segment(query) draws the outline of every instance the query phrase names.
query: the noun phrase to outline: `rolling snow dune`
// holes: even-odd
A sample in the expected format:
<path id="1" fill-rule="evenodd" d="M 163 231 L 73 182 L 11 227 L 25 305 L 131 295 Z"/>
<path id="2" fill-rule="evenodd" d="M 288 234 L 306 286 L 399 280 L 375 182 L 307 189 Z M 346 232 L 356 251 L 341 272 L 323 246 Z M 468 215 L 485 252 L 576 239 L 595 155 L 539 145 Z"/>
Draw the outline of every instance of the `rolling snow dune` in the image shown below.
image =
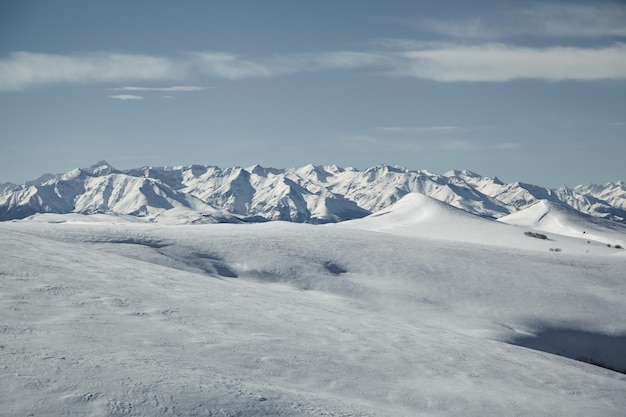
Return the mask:
<path id="1" fill-rule="evenodd" d="M 469 213 L 422 194 L 413 193 L 405 196 L 399 201 L 387 208 L 364 218 L 343 222 L 336 226 L 376 231 L 398 235 L 420 237 L 432 239 L 467 242 L 484 245 L 542 251 L 563 250 L 571 254 L 615 254 L 617 250 L 607 247 L 605 239 L 618 244 L 626 235 L 626 228 L 620 224 L 580 214 L 571 209 L 566 212 L 578 215 L 574 223 L 579 232 L 573 232 L 574 228 L 556 227 L 542 227 L 543 223 L 538 222 L 539 214 L 546 212 L 543 208 L 556 206 L 550 203 L 539 203 L 529 208 L 505 217 L 497 221 L 483 218 Z M 525 233 L 537 230 L 548 232 L 547 239 L 531 239 Z M 592 239 L 593 233 L 583 234 L 585 228 L 592 232 L 602 230 L 602 239 L 587 244 L 587 239 Z M 536 208 L 540 208 L 541 212 L 537 214 Z"/>
<path id="2" fill-rule="evenodd" d="M 626 226 L 620 224 L 584 214 L 565 206 L 542 200 L 523 210 L 498 219 L 501 223 L 528 227 L 538 230 L 566 236 L 570 236 L 600 242 L 605 244 L 625 246 Z"/>
<path id="3" fill-rule="evenodd" d="M 1 415 L 172 416 L 176 415 L 305 416 L 622 416 L 626 405 L 626 377 L 619 373 L 572 359 L 581 356 L 621 370 L 626 332 L 626 257 L 597 244 L 597 252 L 582 255 L 567 252 L 587 243 L 570 237 L 561 253 L 549 252 L 541 240 L 522 236 L 526 229 L 484 220 L 422 196 L 409 195 L 386 212 L 348 224 L 317 226 L 280 222 L 259 224 L 169 225 L 134 223 L 118 218 L 64 217 L 39 217 L 37 221 L 0 222 L 0 310 Z M 499 233 L 519 236 L 501 247 L 497 243 Z M 585 343 L 572 343 L 572 336 L 584 335 Z M 481 242 L 463 238 L 479 232 Z"/>

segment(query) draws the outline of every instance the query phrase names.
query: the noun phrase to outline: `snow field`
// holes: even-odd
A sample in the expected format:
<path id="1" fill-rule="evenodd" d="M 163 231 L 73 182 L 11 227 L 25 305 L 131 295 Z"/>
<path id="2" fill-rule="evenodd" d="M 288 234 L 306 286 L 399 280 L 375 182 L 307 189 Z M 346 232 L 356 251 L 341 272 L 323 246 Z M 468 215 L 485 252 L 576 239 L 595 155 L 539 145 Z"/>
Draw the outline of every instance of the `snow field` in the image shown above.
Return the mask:
<path id="1" fill-rule="evenodd" d="M 105 222 L 96 223 L 0 223 L 0 261 L 1 360 L 0 415 L 92 415 L 96 416 L 249 415 L 503 416 L 514 415 L 620 416 L 625 408 L 626 379 L 624 375 L 570 359 L 504 342 L 549 329 L 564 328 L 611 336 L 626 335 L 625 258 L 607 253 L 585 256 L 495 245 L 490 233 L 490 244 L 436 239 L 413 235 L 401 236 L 337 225 L 315 226 L 276 222 L 266 224 L 173 226 Z M 545 243 L 522 236 L 522 242 Z"/>

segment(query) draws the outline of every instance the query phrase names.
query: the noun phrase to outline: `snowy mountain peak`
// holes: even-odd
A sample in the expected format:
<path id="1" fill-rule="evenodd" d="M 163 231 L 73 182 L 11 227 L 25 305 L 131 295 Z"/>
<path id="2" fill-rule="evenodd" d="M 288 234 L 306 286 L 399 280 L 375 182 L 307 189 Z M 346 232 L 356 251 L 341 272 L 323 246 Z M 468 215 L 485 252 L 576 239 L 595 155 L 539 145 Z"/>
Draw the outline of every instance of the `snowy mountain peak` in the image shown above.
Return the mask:
<path id="1" fill-rule="evenodd" d="M 309 164 L 301 168 L 296 169 L 294 172 L 304 179 L 325 183 L 329 177 L 334 175 L 330 172 L 326 171 L 325 167 L 321 166 L 316 166 L 312 164 Z"/>
<path id="2" fill-rule="evenodd" d="M 114 172 L 119 172 L 113 168 L 106 160 L 102 160 L 86 169 L 90 174 L 96 176 L 107 175 Z"/>
<path id="3" fill-rule="evenodd" d="M 105 160 L 101 160 L 96 163 L 90 166 L 89 169 L 91 170 L 103 167 L 113 167 Z"/>
<path id="4" fill-rule="evenodd" d="M 246 169 L 250 174 L 263 175 L 264 172 L 265 174 L 265 170 L 260 164 L 256 164 L 247 168 Z"/>
<path id="5" fill-rule="evenodd" d="M 372 218 L 384 216 L 390 214 L 404 218 L 412 223 L 421 222 L 438 218 L 452 214 L 457 215 L 461 214 L 467 216 L 472 216 L 471 214 L 431 197 L 418 193 L 409 193 L 401 198 L 401 199 L 389 207 L 371 215 Z"/>
<path id="6" fill-rule="evenodd" d="M 443 174 L 443 176 L 450 177 L 458 177 L 477 178 L 483 178 L 481 175 L 476 173 L 469 170 L 452 170 Z"/>
<path id="7" fill-rule="evenodd" d="M 78 178 L 82 175 L 83 175 L 85 171 L 84 170 L 79 168 L 75 168 L 75 169 L 69 171 L 61 176 L 60 179 L 64 181 L 70 181 Z M 53 176 L 49 181 L 54 181 L 56 180 Z"/>
<path id="8" fill-rule="evenodd" d="M 83 176 L 102 176 L 110 174 L 115 172 L 119 172 L 112 167 L 109 163 L 103 160 L 94 164 L 87 168 L 76 168 L 67 172 L 60 177 L 64 181 L 68 181 L 77 179 Z M 51 176 L 48 180 L 49 181 L 53 180 L 57 177 Z"/>
<path id="9" fill-rule="evenodd" d="M 272 168 L 265 168 L 258 164 L 256 164 L 252 166 L 245 169 L 248 173 L 256 175 L 263 177 L 266 177 L 271 174 L 272 175 L 279 175 L 285 171 L 283 170 Z"/>
<path id="10" fill-rule="evenodd" d="M 372 173 L 383 175 L 391 173 L 403 173 L 407 172 L 407 169 L 403 167 L 398 165 L 394 166 L 382 164 L 366 169 L 365 172 L 369 174 Z"/>

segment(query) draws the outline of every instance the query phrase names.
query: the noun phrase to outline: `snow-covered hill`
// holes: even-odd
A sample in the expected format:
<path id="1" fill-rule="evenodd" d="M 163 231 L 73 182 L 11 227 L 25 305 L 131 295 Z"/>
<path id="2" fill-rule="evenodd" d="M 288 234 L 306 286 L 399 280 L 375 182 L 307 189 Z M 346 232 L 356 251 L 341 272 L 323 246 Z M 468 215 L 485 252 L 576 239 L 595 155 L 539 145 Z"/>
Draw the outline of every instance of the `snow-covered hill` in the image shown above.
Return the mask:
<path id="1" fill-rule="evenodd" d="M 408 236 L 418 236 L 427 237 L 432 239 L 484 243 L 489 240 L 484 237 L 488 235 L 497 240 L 491 243 L 499 244 L 506 227 L 498 223 L 467 212 L 422 194 L 412 193 L 402 197 L 399 201 L 384 209 L 364 218 L 343 222 L 341 226 Z M 517 236 L 522 235 L 516 231 Z"/>
<path id="2" fill-rule="evenodd" d="M 523 226 L 537 230 L 598 242 L 617 247 L 624 247 L 626 243 L 626 225 L 587 215 L 575 210 L 570 207 L 545 200 L 541 200 L 522 210 L 501 218 L 497 221 L 512 225 Z"/>
<path id="3" fill-rule="evenodd" d="M 307 166 L 290 169 L 264 168 L 258 165 L 247 168 L 222 168 L 211 166 L 148 167 L 119 171 L 102 161 L 89 168 L 73 170 L 61 175 L 46 175 L 20 186 L 6 184 L 0 190 L 0 220 L 20 219 L 38 213 L 109 213 L 139 216 L 149 221 L 183 223 L 283 220 L 297 222 L 321 223 L 336 222 L 364 217 L 389 206 L 410 193 L 421 193 L 473 214 L 488 218 L 500 218 L 543 200 L 566 205 L 583 213 L 619 222 L 626 220 L 626 189 L 622 183 L 583 187 L 551 189 L 519 182 L 506 184 L 495 177 L 484 177 L 468 171 L 452 171 L 441 176 L 424 170 L 414 171 L 400 167 L 382 165 L 363 170 L 333 166 Z"/>
<path id="4" fill-rule="evenodd" d="M 472 214 L 422 194 L 411 193 L 389 207 L 364 218 L 343 222 L 337 227 L 342 227 L 382 232 L 389 234 L 455 242 L 463 242 L 503 248 L 522 248 L 526 250 L 552 251 L 556 250 L 578 255 L 597 254 L 613 254 L 620 253 L 626 240 L 626 225 L 583 214 L 568 207 L 542 200 L 523 210 L 501 218 L 496 221 Z M 540 236 L 544 239 L 528 239 L 533 236 Z"/>

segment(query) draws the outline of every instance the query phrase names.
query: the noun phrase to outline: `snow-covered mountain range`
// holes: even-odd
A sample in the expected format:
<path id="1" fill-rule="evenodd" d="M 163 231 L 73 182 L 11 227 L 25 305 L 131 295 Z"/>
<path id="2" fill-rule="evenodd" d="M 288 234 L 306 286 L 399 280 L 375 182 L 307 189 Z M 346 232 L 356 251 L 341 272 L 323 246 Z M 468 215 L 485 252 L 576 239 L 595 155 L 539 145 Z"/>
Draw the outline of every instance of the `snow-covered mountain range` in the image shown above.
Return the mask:
<path id="1" fill-rule="evenodd" d="M 363 217 L 388 207 L 410 193 L 419 193 L 479 216 L 495 219 L 510 215 L 541 201 L 571 208 L 581 213 L 617 222 L 626 222 L 626 184 L 621 181 L 604 185 L 581 185 L 573 188 L 563 187 L 552 189 L 520 182 L 504 183 L 496 177 L 485 177 L 469 171 L 452 171 L 441 175 L 422 170 L 409 170 L 402 167 L 381 165 L 364 170 L 334 166 L 307 166 L 290 169 L 265 168 L 260 166 L 225 168 L 198 165 L 171 167 L 147 167 L 118 171 L 104 160 L 88 168 L 75 169 L 64 174 L 54 175 L 46 174 L 36 180 L 19 185 L 8 183 L 0 184 L 0 221 L 24 218 L 39 213 L 78 213 L 87 214 L 104 213 L 139 217 L 148 221 L 184 223 L 283 221 L 318 223 L 338 222 Z"/>

